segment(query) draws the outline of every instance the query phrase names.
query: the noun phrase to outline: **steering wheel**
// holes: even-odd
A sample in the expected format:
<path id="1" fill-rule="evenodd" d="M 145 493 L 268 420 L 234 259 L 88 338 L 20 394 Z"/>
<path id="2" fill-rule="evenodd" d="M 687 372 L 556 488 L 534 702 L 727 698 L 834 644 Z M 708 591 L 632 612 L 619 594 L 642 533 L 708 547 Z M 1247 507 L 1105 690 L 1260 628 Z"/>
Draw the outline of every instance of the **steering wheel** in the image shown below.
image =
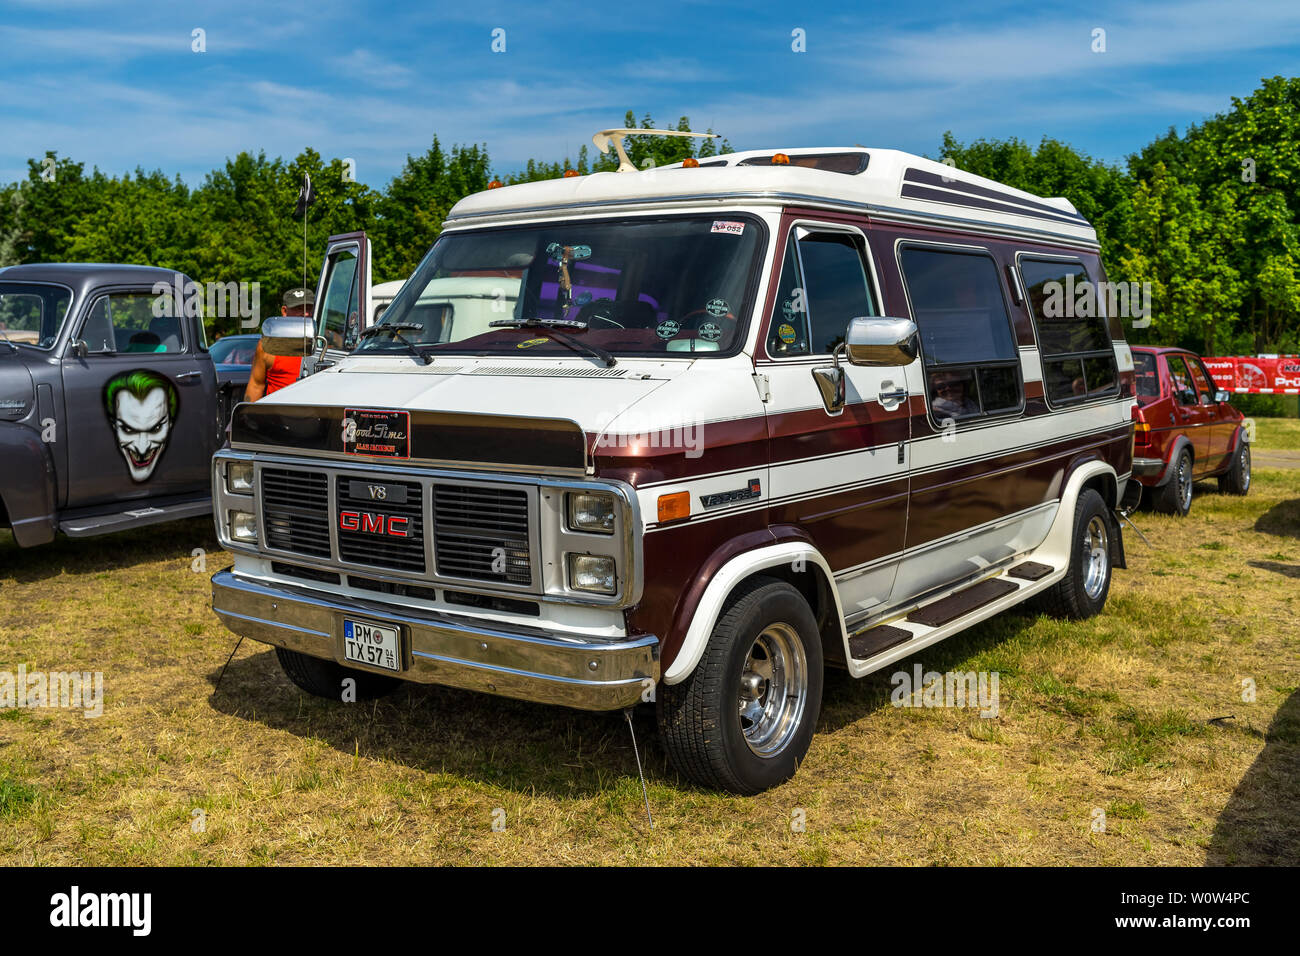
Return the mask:
<path id="1" fill-rule="evenodd" d="M 624 325 L 603 314 L 595 314 L 595 308 L 603 303 L 616 307 L 615 301 L 606 297 L 583 304 L 577 319 L 587 321 L 589 325 L 595 319 L 606 323 L 610 326 L 620 329 L 625 329 Z M 584 320 L 584 312 L 587 314 Z M 588 313 L 589 308 L 592 312 Z"/>

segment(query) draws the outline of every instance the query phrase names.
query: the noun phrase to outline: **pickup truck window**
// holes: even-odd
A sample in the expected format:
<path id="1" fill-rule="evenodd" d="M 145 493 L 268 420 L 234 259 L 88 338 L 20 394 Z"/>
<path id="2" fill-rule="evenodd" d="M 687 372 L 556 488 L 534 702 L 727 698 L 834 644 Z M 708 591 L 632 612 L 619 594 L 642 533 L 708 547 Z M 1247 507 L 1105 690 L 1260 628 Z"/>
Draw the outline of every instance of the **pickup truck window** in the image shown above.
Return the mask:
<path id="1" fill-rule="evenodd" d="M 734 351 L 742 341 L 756 283 L 758 261 L 766 239 L 764 227 L 750 216 L 719 211 L 716 215 L 585 220 L 445 233 L 384 313 L 381 324 L 417 325 L 402 330 L 402 337 L 417 347 L 441 352 L 550 357 L 575 354 L 571 348 L 547 335 L 545 323 L 616 355 L 703 357 Z M 406 346 L 391 336 L 372 336 L 361 342 L 360 351 L 406 353 Z"/>
<path id="2" fill-rule="evenodd" d="M 0 337 L 16 345 L 27 345 L 39 348 L 49 348 L 54 344 L 72 298 L 72 293 L 66 287 L 33 283 L 0 283 Z"/>
<path id="3" fill-rule="evenodd" d="M 150 292 L 122 292 L 101 295 L 93 302 L 83 323 L 80 335 L 91 354 L 146 353 L 178 353 L 184 350 L 181 318 L 169 314 L 168 300 L 160 300 Z"/>

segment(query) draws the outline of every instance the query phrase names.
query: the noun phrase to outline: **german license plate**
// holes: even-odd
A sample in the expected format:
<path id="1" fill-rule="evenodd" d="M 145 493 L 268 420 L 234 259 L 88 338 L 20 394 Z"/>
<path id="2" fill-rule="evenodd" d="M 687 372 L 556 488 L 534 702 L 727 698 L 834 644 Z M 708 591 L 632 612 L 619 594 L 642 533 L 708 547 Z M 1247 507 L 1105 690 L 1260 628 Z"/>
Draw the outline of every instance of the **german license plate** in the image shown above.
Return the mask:
<path id="1" fill-rule="evenodd" d="M 346 660 L 395 671 L 402 670 L 400 647 L 400 632 L 398 628 L 345 619 L 343 623 L 344 631 L 344 655 Z"/>

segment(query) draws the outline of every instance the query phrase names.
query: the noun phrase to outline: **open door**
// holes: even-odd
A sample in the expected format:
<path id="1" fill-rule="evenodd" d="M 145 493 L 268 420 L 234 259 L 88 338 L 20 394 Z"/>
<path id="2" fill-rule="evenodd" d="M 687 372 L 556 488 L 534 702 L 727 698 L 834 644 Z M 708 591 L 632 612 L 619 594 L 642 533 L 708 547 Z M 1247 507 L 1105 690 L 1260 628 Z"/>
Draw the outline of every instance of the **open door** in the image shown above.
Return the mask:
<path id="1" fill-rule="evenodd" d="M 316 295 L 316 339 L 314 353 L 304 359 L 304 376 L 336 363 L 356 348 L 361 332 L 371 325 L 371 244 L 364 231 L 331 236 L 328 242 Z"/>

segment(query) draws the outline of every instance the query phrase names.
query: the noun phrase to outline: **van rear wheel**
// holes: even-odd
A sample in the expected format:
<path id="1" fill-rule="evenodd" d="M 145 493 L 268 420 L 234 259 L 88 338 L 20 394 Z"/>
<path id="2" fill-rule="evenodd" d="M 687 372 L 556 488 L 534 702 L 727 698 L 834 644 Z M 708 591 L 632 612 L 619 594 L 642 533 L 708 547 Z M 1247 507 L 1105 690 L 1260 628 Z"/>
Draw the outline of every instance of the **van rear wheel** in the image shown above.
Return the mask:
<path id="1" fill-rule="evenodd" d="M 402 682 L 398 678 L 347 668 L 331 660 L 320 659 L 281 647 L 276 647 L 276 654 L 282 668 L 291 681 L 301 689 L 316 696 L 337 701 L 344 700 L 344 680 L 349 678 L 355 680 L 355 701 L 373 700 L 382 697 L 393 691 Z"/>
<path id="2" fill-rule="evenodd" d="M 717 624 L 694 671 L 679 684 L 660 686 L 657 698 L 658 723 L 662 742 L 675 768 L 697 785 L 744 795 L 760 793 L 793 776 L 809 748 L 820 711 L 824 672 L 821 640 L 813 613 L 803 595 L 790 584 L 773 578 L 757 577 L 741 585 Z"/>
<path id="3" fill-rule="evenodd" d="M 1071 619 L 1084 619 L 1099 613 L 1105 605 L 1111 580 L 1111 539 L 1113 525 L 1103 498 L 1095 489 L 1087 488 L 1081 492 L 1076 503 L 1070 563 L 1065 577 L 1043 593 L 1039 604 L 1043 610 L 1055 616 Z"/>

